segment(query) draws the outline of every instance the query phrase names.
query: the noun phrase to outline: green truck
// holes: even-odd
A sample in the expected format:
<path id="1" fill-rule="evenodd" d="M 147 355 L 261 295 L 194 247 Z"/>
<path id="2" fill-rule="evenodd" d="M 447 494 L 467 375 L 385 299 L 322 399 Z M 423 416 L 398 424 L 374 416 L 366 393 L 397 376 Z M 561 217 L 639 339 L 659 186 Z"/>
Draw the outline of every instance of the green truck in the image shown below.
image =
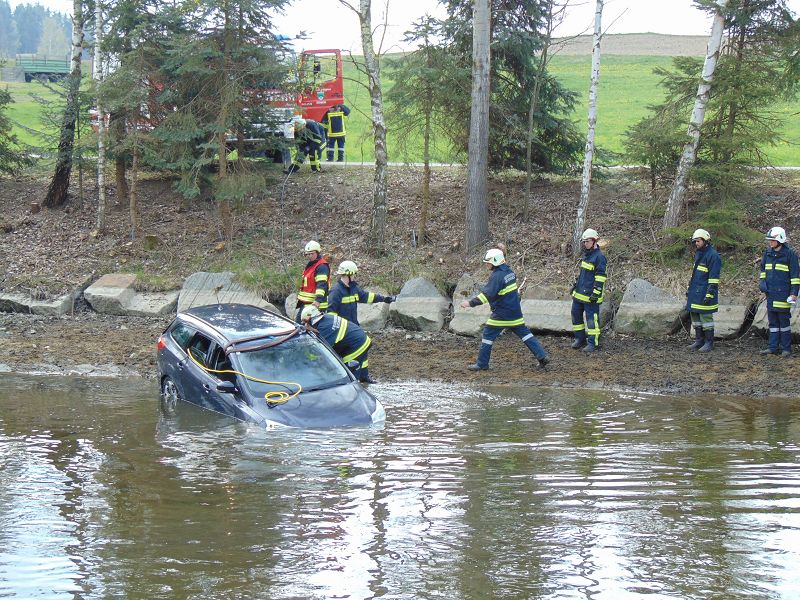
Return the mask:
<path id="1" fill-rule="evenodd" d="M 59 57 L 57 58 L 32 54 L 17 54 L 15 58 L 15 65 L 18 69 L 22 69 L 24 73 L 24 78 L 27 83 L 35 80 L 42 81 L 57 81 L 69 74 L 70 68 L 70 62 L 68 57 Z"/>

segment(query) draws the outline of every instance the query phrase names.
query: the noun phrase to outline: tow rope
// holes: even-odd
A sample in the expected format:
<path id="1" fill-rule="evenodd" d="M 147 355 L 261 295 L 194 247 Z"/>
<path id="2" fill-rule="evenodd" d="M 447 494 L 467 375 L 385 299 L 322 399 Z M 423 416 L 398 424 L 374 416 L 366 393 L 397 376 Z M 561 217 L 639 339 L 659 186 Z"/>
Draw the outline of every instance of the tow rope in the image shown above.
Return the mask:
<path id="1" fill-rule="evenodd" d="M 275 390 L 266 392 L 264 396 L 268 405 L 272 406 L 285 403 L 299 395 L 302 391 L 302 385 L 296 382 L 290 382 L 270 381 L 257 378 L 235 370 L 218 370 L 207 367 L 199 362 L 192 354 L 193 348 L 187 348 L 187 355 L 195 364 L 208 373 L 231 374 L 239 375 L 250 381 L 272 385 L 293 386 L 297 386 L 297 391 L 293 393 L 286 391 Z"/>

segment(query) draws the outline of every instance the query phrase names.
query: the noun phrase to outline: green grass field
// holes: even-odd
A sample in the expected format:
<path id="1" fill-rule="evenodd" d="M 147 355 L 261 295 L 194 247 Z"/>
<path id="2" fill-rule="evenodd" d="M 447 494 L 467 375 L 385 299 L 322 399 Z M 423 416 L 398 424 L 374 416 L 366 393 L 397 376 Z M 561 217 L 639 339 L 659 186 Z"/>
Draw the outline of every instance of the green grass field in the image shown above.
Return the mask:
<path id="1" fill-rule="evenodd" d="M 623 143 L 626 130 L 647 114 L 647 106 L 659 103 L 664 95 L 658 77 L 652 72 L 655 67 L 670 67 L 670 57 L 609 55 L 602 58 L 601 79 L 598 101 L 597 143 L 600 147 L 617 152 L 623 152 Z M 348 120 L 347 159 L 353 161 L 373 161 L 370 102 L 367 89 L 363 84 L 365 78 L 352 65 L 345 63 L 345 97 L 353 112 Z M 572 116 L 581 130 L 585 132 L 590 66 L 590 56 L 557 56 L 551 62 L 551 72 L 560 79 L 564 86 L 579 93 L 581 100 Z M 779 146 L 767 149 L 766 153 L 775 164 L 781 166 L 800 166 L 800 102 L 779 104 L 776 108 L 784 117 L 784 136 L 787 141 Z M 33 100 L 33 94 L 52 97 L 52 93 L 38 83 L 1 83 L 7 86 L 15 100 L 8 110 L 10 118 L 36 130 L 41 127 L 38 116 L 42 107 Z M 409 148 L 401 148 L 389 121 L 389 159 L 394 162 L 418 162 L 422 159 L 421 140 Z M 434 148 L 433 160 L 437 162 L 452 162 L 465 160 L 463 156 L 454 155 L 445 148 Z M 18 127 L 15 131 L 22 142 L 36 144 L 35 136 Z M 385 90 L 392 85 L 384 68 L 383 81 Z M 468 127 L 454 122 L 453 126 Z"/>

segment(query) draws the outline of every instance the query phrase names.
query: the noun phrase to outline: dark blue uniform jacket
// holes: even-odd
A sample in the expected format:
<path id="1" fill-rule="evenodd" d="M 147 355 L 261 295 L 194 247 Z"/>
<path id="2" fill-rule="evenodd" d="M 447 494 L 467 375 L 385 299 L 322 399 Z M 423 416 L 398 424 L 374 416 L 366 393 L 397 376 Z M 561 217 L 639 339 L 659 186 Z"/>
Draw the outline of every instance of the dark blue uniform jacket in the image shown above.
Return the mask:
<path id="1" fill-rule="evenodd" d="M 322 339 L 326 341 L 342 359 L 345 363 L 357 359 L 368 350 L 371 344 L 371 340 L 359 326 L 336 315 L 325 314 L 314 325 Z"/>
<path id="2" fill-rule="evenodd" d="M 382 302 L 386 299 L 383 295 L 365 291 L 354 281 L 348 286 L 340 279 L 332 288 L 328 296 L 328 314 L 338 315 L 358 325 L 357 306 L 358 303 L 367 303 Z"/>
<path id="3" fill-rule="evenodd" d="M 710 243 L 706 242 L 704 247 L 696 251 L 693 272 L 688 288 L 686 309 L 691 312 L 702 313 L 713 313 L 719 309 L 718 288 L 722 263 L 720 255 Z"/>
<path id="4" fill-rule="evenodd" d="M 768 309 L 780 312 L 789 312 L 791 307 L 787 300 L 789 295 L 797 295 L 800 288 L 800 267 L 797 253 L 787 244 L 783 244 L 776 249 L 768 248 L 765 252 L 761 261 L 760 290 L 767 295 Z"/>
<path id="5" fill-rule="evenodd" d="M 600 248 L 595 246 L 593 249 L 585 253 L 581 261 L 579 274 L 572 295 L 575 300 L 585 303 L 593 302 L 598 304 L 602 303 L 605 283 L 607 278 L 606 273 L 607 260 Z M 590 298 L 593 294 L 597 300 L 592 301 Z"/>
<path id="6" fill-rule="evenodd" d="M 470 300 L 470 306 L 474 307 L 487 303 L 491 306 L 492 314 L 486 324 L 490 326 L 503 327 L 512 327 L 525 324 L 521 308 L 516 275 L 506 263 L 492 269 L 491 274 L 481 293 Z"/>

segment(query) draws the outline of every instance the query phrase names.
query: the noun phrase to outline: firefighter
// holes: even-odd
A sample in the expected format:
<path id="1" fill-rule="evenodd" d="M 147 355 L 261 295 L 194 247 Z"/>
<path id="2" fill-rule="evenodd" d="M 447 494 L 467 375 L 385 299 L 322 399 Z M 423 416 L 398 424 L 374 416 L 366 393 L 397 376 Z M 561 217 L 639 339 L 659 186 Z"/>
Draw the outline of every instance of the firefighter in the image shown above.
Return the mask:
<path id="1" fill-rule="evenodd" d="M 304 268 L 300 282 L 296 306 L 297 310 L 295 321 L 300 323 L 301 309 L 308 305 L 312 305 L 322 311 L 327 310 L 328 306 L 327 296 L 330 285 L 330 268 L 326 258 L 321 253 L 321 246 L 317 241 L 311 240 L 305 245 L 304 254 L 308 258 L 308 262 Z"/>
<path id="2" fill-rule="evenodd" d="M 484 327 L 477 362 L 466 367 L 474 371 L 488 369 L 493 343 L 505 329 L 510 329 L 521 339 L 537 359 L 540 367 L 544 367 L 550 360 L 549 356 L 524 323 L 518 290 L 516 275 L 505 262 L 505 256 L 499 248 L 488 249 L 483 261 L 487 266 L 491 274 L 481 293 L 469 300 L 464 300 L 460 306 L 465 309 L 488 303 L 493 310 Z"/>
<path id="3" fill-rule="evenodd" d="M 606 281 L 606 258 L 598 246 L 599 235 L 596 230 L 589 228 L 584 231 L 581 238 L 583 255 L 581 260 L 579 273 L 571 293 L 573 299 L 571 311 L 571 315 L 575 339 L 571 347 L 575 349 L 581 349 L 585 352 L 593 352 L 598 348 L 600 332 L 599 313 L 604 297 L 604 289 Z"/>
<path id="4" fill-rule="evenodd" d="M 365 303 L 369 304 L 377 302 L 391 303 L 395 301 L 395 296 L 384 296 L 380 294 L 365 291 L 359 287 L 354 278 L 358 270 L 357 266 L 353 261 L 345 260 L 338 266 L 337 273 L 340 277 L 336 284 L 332 287 L 328 296 L 328 314 L 338 315 L 359 326 L 358 315 L 358 303 Z"/>
<path id="5" fill-rule="evenodd" d="M 290 174 L 298 171 L 303 163 L 306 156 L 308 156 L 312 172 L 321 172 L 321 168 L 319 162 L 322 146 L 325 139 L 325 133 L 323 127 L 318 123 L 310 119 L 297 118 L 293 121 L 295 145 L 296 149 L 295 159 L 289 168 L 283 173 Z"/>
<path id="6" fill-rule="evenodd" d="M 760 282 L 759 289 L 766 295 L 769 329 L 768 348 L 760 351 L 760 354 L 779 354 L 783 357 L 791 357 L 791 309 L 795 306 L 800 288 L 800 268 L 797 254 L 786 242 L 787 237 L 784 229 L 780 227 L 771 227 L 766 236 L 768 247 L 765 251 L 761 263 Z"/>
<path id="7" fill-rule="evenodd" d="M 334 149 L 338 144 L 338 153 L 337 162 L 343 162 L 345 154 L 345 137 L 346 133 L 345 122 L 345 118 L 349 116 L 350 110 L 345 104 L 337 104 L 329 109 L 323 116 L 322 123 L 326 130 L 327 136 L 327 161 L 330 162 L 334 160 Z"/>
<path id="8" fill-rule="evenodd" d="M 713 314 L 719 310 L 718 290 L 722 261 L 719 254 L 710 242 L 710 233 L 704 229 L 696 229 L 691 239 L 695 249 L 695 255 L 693 271 L 686 294 L 687 299 L 686 308 L 690 315 L 695 334 L 695 342 L 689 346 L 689 351 L 709 352 L 713 349 L 714 339 L 714 325 Z"/>
<path id="9" fill-rule="evenodd" d="M 302 309 L 301 318 L 302 322 L 314 328 L 320 337 L 327 342 L 348 366 L 359 381 L 363 383 L 377 383 L 369 374 L 368 353 L 372 342 L 360 326 L 337 315 L 323 314 L 313 305 L 308 305 Z M 351 367 L 352 360 L 357 363 Z"/>

